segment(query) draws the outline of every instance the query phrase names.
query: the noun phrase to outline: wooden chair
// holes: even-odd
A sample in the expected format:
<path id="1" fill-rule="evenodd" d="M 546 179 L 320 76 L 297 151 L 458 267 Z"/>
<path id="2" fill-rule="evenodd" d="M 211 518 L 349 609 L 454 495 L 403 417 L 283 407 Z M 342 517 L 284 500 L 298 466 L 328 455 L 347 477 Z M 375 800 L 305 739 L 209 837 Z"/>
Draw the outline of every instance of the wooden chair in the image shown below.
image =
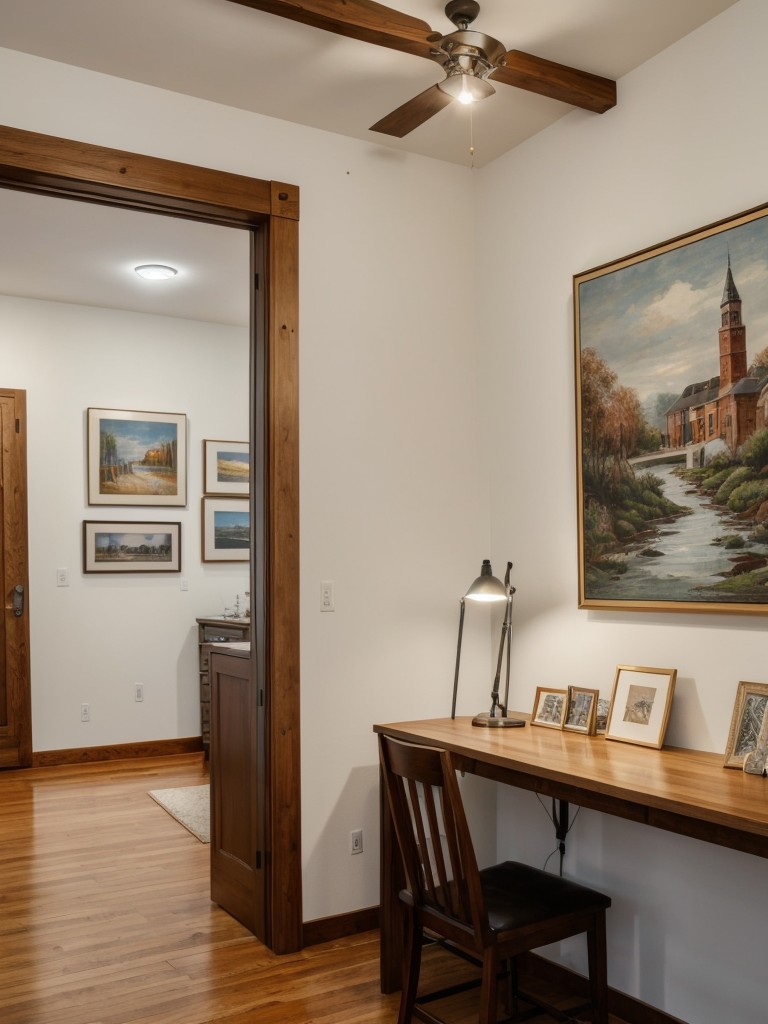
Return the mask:
<path id="1" fill-rule="evenodd" d="M 406 925 L 403 984 L 397 1024 L 410 1024 L 413 1018 L 435 1024 L 441 1021 L 423 1005 L 436 997 L 417 998 L 424 933 L 481 964 L 479 1024 L 496 1024 L 499 976 L 508 966 L 511 989 L 508 1010 L 518 1010 L 513 960 L 518 954 L 585 932 L 588 944 L 590 1003 L 594 1024 L 608 1024 L 605 912 L 612 902 L 607 896 L 563 878 L 520 863 L 507 862 L 479 871 L 450 752 L 405 742 L 380 735 L 382 777 L 403 862 L 405 885 L 399 896 L 405 907 Z M 534 1002 L 562 1021 L 575 1019 L 524 995 L 526 1002 Z"/>

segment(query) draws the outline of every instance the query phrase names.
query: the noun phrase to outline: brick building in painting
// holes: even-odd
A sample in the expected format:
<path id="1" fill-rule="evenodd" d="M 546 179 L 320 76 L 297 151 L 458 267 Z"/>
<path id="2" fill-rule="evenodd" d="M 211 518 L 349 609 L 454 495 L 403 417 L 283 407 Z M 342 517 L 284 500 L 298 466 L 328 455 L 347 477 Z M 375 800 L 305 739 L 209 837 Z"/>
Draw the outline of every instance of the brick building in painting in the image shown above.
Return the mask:
<path id="1" fill-rule="evenodd" d="M 768 367 L 758 367 L 748 376 L 746 342 L 746 328 L 742 320 L 742 302 L 733 278 L 729 257 L 721 306 L 721 323 L 719 329 L 719 375 L 704 381 L 688 385 L 666 414 L 667 444 L 672 447 L 721 439 L 734 451 L 756 430 L 768 425 Z"/>

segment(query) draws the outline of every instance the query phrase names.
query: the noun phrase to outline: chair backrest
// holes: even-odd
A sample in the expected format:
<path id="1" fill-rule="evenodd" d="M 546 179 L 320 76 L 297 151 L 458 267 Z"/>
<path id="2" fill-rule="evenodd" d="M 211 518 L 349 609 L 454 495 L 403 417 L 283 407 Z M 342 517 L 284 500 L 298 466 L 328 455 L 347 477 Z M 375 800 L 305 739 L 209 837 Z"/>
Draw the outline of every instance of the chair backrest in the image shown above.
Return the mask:
<path id="1" fill-rule="evenodd" d="M 488 925 L 476 859 L 465 815 L 456 773 L 449 752 L 441 749 L 408 743 L 380 735 L 380 754 L 383 780 L 405 871 L 406 888 L 414 905 L 435 914 L 456 926 L 466 939 L 481 945 L 486 936 Z"/>

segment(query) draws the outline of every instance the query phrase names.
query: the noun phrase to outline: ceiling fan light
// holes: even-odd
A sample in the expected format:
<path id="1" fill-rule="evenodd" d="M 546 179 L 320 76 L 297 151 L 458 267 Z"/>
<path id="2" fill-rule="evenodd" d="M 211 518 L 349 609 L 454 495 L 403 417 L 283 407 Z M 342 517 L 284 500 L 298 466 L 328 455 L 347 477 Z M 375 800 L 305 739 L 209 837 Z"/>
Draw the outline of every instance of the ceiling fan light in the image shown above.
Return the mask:
<path id="1" fill-rule="evenodd" d="M 177 275 L 177 269 L 166 265 L 150 264 L 136 266 L 134 269 L 137 275 L 147 280 L 167 280 Z"/>
<path id="2" fill-rule="evenodd" d="M 466 105 L 486 98 L 494 94 L 495 90 L 492 84 L 486 80 L 472 75 L 461 73 L 449 74 L 444 81 L 438 83 L 438 87 L 453 98 Z"/>

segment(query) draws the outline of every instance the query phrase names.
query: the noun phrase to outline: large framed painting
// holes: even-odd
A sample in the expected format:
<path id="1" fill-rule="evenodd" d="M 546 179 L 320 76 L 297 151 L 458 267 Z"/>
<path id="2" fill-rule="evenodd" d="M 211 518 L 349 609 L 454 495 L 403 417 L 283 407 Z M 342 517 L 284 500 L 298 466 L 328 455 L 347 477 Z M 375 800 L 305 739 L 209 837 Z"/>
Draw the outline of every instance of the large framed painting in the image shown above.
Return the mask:
<path id="1" fill-rule="evenodd" d="M 181 571 L 181 524 L 177 522 L 137 522 L 83 521 L 83 573 L 177 573 Z"/>
<path id="2" fill-rule="evenodd" d="M 588 609 L 768 613 L 768 330 L 768 206 L 763 206 L 574 277 L 579 577 L 579 607 Z"/>
<path id="3" fill-rule="evenodd" d="M 87 464 L 89 505 L 136 506 L 186 506 L 186 487 L 187 465 L 186 438 L 186 418 L 185 414 L 94 408 L 87 409 Z"/>

